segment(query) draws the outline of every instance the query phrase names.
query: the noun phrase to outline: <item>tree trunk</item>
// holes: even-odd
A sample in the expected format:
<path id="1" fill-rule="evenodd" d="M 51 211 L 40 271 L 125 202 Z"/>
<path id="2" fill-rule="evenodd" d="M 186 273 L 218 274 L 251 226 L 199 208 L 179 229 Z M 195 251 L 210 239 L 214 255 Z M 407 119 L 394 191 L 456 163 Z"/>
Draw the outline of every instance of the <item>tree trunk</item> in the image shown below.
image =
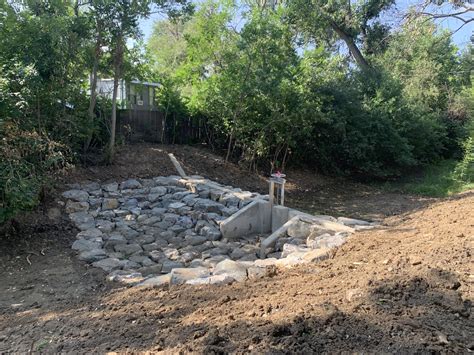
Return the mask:
<path id="1" fill-rule="evenodd" d="M 364 70 L 370 70 L 370 65 L 362 54 L 358 47 L 356 45 L 353 38 L 343 31 L 335 22 L 331 21 L 330 24 L 332 28 L 337 34 L 346 44 L 351 54 L 354 58 L 359 67 Z"/>
<path id="2" fill-rule="evenodd" d="M 97 99 L 97 82 L 98 78 L 97 76 L 98 72 L 98 68 L 101 52 L 102 37 L 101 32 L 102 31 L 100 26 L 98 23 L 97 28 L 97 35 L 95 47 L 93 67 L 92 69 L 90 87 L 91 92 L 90 97 L 90 101 L 88 111 L 88 115 L 92 122 L 96 118 L 94 113 Z M 92 138 L 92 133 L 89 134 L 84 143 L 84 153 L 88 151 Z"/>
<path id="3" fill-rule="evenodd" d="M 116 128 L 117 106 L 117 99 L 119 82 L 121 75 L 121 68 L 123 57 L 123 39 L 121 34 L 117 38 L 117 45 L 116 50 L 114 56 L 114 83 L 113 87 L 112 108 L 111 126 L 109 150 L 109 162 L 113 161 L 115 150 L 115 134 Z"/>

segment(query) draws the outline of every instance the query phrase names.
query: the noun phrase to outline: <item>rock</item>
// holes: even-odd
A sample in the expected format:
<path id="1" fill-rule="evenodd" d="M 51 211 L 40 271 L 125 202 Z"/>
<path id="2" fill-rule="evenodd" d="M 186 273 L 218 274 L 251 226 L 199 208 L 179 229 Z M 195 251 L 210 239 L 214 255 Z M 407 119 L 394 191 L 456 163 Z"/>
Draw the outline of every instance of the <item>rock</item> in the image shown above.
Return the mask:
<path id="1" fill-rule="evenodd" d="M 87 262 L 94 262 L 103 259 L 107 258 L 107 255 L 104 249 L 94 249 L 89 251 L 84 251 L 80 253 L 78 259 Z"/>
<path id="2" fill-rule="evenodd" d="M 243 281 L 247 279 L 247 268 L 242 264 L 229 259 L 227 259 L 220 262 L 215 266 L 213 270 L 213 274 L 216 275 L 225 274 L 233 278 L 237 281 Z"/>
<path id="3" fill-rule="evenodd" d="M 79 202 L 87 202 L 89 198 L 89 194 L 85 191 L 81 190 L 67 190 L 69 191 L 65 191 L 62 195 L 64 198 Z"/>
<path id="4" fill-rule="evenodd" d="M 295 238 L 304 239 L 302 238 L 306 239 L 311 232 L 311 230 L 312 224 L 300 221 L 299 222 L 291 224 L 288 229 L 287 232 L 288 236 Z"/>
<path id="5" fill-rule="evenodd" d="M 295 252 L 306 252 L 310 250 L 306 247 L 301 247 L 297 245 L 289 244 L 288 243 L 283 245 L 283 249 L 282 252 L 281 257 L 284 258 L 291 254 Z"/>
<path id="6" fill-rule="evenodd" d="M 155 207 L 151 210 L 151 214 L 155 216 L 160 216 L 165 213 L 166 213 L 167 209 L 158 207 Z"/>
<path id="7" fill-rule="evenodd" d="M 205 236 L 208 240 L 212 241 L 216 241 L 220 239 L 222 236 L 221 232 L 217 229 L 210 226 L 206 226 L 202 227 L 199 233 L 201 234 L 199 235 Z"/>
<path id="8" fill-rule="evenodd" d="M 98 240 L 93 240 L 79 239 L 75 241 L 72 245 L 72 249 L 81 252 L 86 251 L 90 251 L 96 249 L 100 249 L 102 245 L 102 238 L 98 237 L 97 236 Z"/>
<path id="9" fill-rule="evenodd" d="M 246 255 L 246 254 L 243 250 L 239 248 L 234 248 L 236 249 L 233 249 L 229 256 L 234 260 L 240 259 L 242 257 Z"/>
<path id="10" fill-rule="evenodd" d="M 107 246 L 113 246 L 121 244 L 127 244 L 127 240 L 124 236 L 119 233 L 115 232 L 116 233 L 111 234 L 107 240 L 106 243 Z"/>
<path id="11" fill-rule="evenodd" d="M 95 267 L 100 268 L 105 271 L 108 272 L 122 268 L 124 264 L 124 262 L 118 259 L 114 258 L 107 258 L 91 263 Z"/>
<path id="12" fill-rule="evenodd" d="M 254 267 L 249 267 L 247 270 L 248 278 L 251 280 L 253 280 L 265 277 L 267 275 L 267 271 L 266 267 L 262 267 L 252 266 Z"/>
<path id="13" fill-rule="evenodd" d="M 83 189 L 86 191 L 90 193 L 96 191 L 101 190 L 101 187 L 99 183 L 95 182 L 91 182 L 83 186 Z"/>
<path id="14" fill-rule="evenodd" d="M 163 275 L 150 278 L 138 284 L 137 286 L 157 287 L 165 285 L 169 285 L 171 277 L 170 273 L 165 275 Z"/>
<path id="15" fill-rule="evenodd" d="M 117 227 L 117 232 L 118 232 L 123 235 L 123 236 L 129 240 L 131 240 L 137 237 L 139 234 L 137 231 L 129 227 L 125 226 L 122 227 L 118 228 Z"/>
<path id="16" fill-rule="evenodd" d="M 223 274 L 219 275 L 214 275 L 209 277 L 193 279 L 186 281 L 186 284 L 193 285 L 228 285 L 234 282 L 236 280 L 231 277 L 231 276 Z"/>
<path id="17" fill-rule="evenodd" d="M 107 192 L 117 192 L 118 188 L 118 184 L 114 182 L 114 183 L 107 184 L 103 186 L 103 189 Z"/>
<path id="18" fill-rule="evenodd" d="M 116 271 L 112 271 L 108 276 L 107 274 L 107 280 L 111 282 L 117 282 L 128 285 L 135 285 L 143 281 L 144 279 L 141 273 L 137 272 L 133 272 L 122 270 L 114 270 Z"/>
<path id="19" fill-rule="evenodd" d="M 95 228 L 92 228 L 87 230 L 79 232 L 76 236 L 77 239 L 94 239 L 98 237 L 102 237 L 103 233 L 99 229 Z"/>
<path id="20" fill-rule="evenodd" d="M 176 260 L 179 258 L 180 254 L 178 250 L 174 248 L 163 248 L 162 250 L 164 254 L 168 259 L 172 260 Z"/>
<path id="21" fill-rule="evenodd" d="M 87 230 L 95 227 L 95 221 L 93 217 L 86 212 L 82 211 L 81 212 L 77 212 L 69 214 L 70 218 L 80 230 Z"/>
<path id="22" fill-rule="evenodd" d="M 174 268 L 171 272 L 170 284 L 174 285 L 178 285 L 186 283 L 186 281 L 194 279 L 201 278 L 209 277 L 210 273 L 208 269 L 204 267 L 198 267 L 194 268 Z"/>
<path id="23" fill-rule="evenodd" d="M 219 213 L 225 206 L 217 202 L 211 200 L 200 198 L 199 198 L 194 205 L 194 209 L 201 211 Z"/>
<path id="24" fill-rule="evenodd" d="M 136 242 L 141 245 L 146 244 L 152 243 L 156 240 L 155 239 L 152 235 L 142 235 L 136 238 L 135 239 Z"/>
<path id="25" fill-rule="evenodd" d="M 331 252 L 331 250 L 327 248 L 321 248 L 312 250 L 306 252 L 302 259 L 309 261 L 310 262 L 315 262 L 324 260 L 329 259 Z"/>
<path id="26" fill-rule="evenodd" d="M 159 245 L 156 243 L 152 243 L 148 244 L 143 244 L 142 247 L 144 251 L 153 251 L 159 249 Z"/>
<path id="27" fill-rule="evenodd" d="M 112 231 L 115 226 L 115 223 L 112 222 L 107 220 L 97 220 L 96 223 L 97 229 L 104 233 L 108 233 Z"/>
<path id="28" fill-rule="evenodd" d="M 129 260 L 142 265 L 143 266 L 151 266 L 155 264 L 149 257 L 137 255 L 132 255 L 129 259 Z"/>
<path id="29" fill-rule="evenodd" d="M 273 266 L 277 264 L 277 259 L 275 258 L 269 258 L 265 259 L 261 259 L 255 260 L 254 264 L 258 267 L 262 267 Z"/>
<path id="30" fill-rule="evenodd" d="M 158 186 L 151 188 L 149 192 L 151 193 L 149 194 L 156 194 L 160 196 L 163 196 L 167 194 L 167 188 L 165 187 Z"/>
<path id="31" fill-rule="evenodd" d="M 348 233 L 344 232 L 339 232 L 334 235 L 324 234 L 320 236 L 313 240 L 309 239 L 313 236 L 311 235 L 309 236 L 307 242 L 308 247 L 313 249 L 322 248 L 333 248 L 338 247 L 345 243 L 348 237 Z"/>
<path id="32" fill-rule="evenodd" d="M 119 203 L 117 199 L 113 198 L 107 198 L 102 201 L 102 210 L 113 210 L 119 207 Z"/>
<path id="33" fill-rule="evenodd" d="M 130 255 L 135 253 L 137 252 L 141 252 L 142 250 L 141 246 L 138 244 L 119 244 L 114 246 L 115 251 L 120 252 L 121 252 L 126 255 Z"/>
<path id="34" fill-rule="evenodd" d="M 203 236 L 193 235 L 186 235 L 185 238 L 186 243 L 192 246 L 194 246 L 202 244 L 207 241 L 207 238 Z"/>
<path id="35" fill-rule="evenodd" d="M 151 259 L 151 260 L 155 262 L 159 262 L 160 260 L 165 259 L 164 253 L 161 251 L 155 250 L 150 252 L 149 251 L 148 255 Z"/>
<path id="36" fill-rule="evenodd" d="M 173 203 L 172 203 L 168 205 L 168 209 L 173 210 L 176 212 L 178 210 L 183 207 L 188 206 L 184 203 L 180 202 L 175 202 Z"/>
<path id="37" fill-rule="evenodd" d="M 162 259 L 162 268 L 161 272 L 163 273 L 167 273 L 171 272 L 172 269 L 177 268 L 182 268 L 184 265 L 180 262 L 178 262 L 170 260 Z"/>
<path id="38" fill-rule="evenodd" d="M 147 276 L 154 274 L 154 275 L 161 274 L 162 264 L 154 264 L 154 265 L 143 267 L 136 270 L 142 274 L 142 275 Z"/>
<path id="39" fill-rule="evenodd" d="M 347 226 L 369 226 L 371 225 L 369 222 L 362 220 L 344 217 L 339 217 L 338 219 L 337 217 L 337 222 L 341 223 Z"/>
<path id="40" fill-rule="evenodd" d="M 142 186 L 139 181 L 138 181 L 135 179 L 128 179 L 130 180 L 123 181 L 120 186 L 121 190 L 132 189 L 137 189 L 142 187 Z"/>
<path id="41" fill-rule="evenodd" d="M 65 208 L 67 214 L 81 211 L 88 211 L 89 209 L 89 203 L 87 202 L 75 202 L 71 200 L 68 200 Z"/>

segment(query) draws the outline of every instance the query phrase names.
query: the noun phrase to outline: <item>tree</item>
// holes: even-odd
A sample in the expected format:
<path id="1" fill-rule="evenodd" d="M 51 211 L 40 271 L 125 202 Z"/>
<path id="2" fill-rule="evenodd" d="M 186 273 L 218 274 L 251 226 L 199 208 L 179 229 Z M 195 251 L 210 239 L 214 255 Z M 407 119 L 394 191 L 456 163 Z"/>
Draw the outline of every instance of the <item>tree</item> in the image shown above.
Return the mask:
<path id="1" fill-rule="evenodd" d="M 366 71 L 370 69 L 370 64 L 360 47 L 360 43 L 369 43 L 368 39 L 371 33 L 379 31 L 383 28 L 377 20 L 382 12 L 394 4 L 395 0 L 372 0 L 361 2 L 355 2 L 343 0 L 290 0 L 288 4 L 290 11 L 290 17 L 295 25 L 295 29 L 310 40 L 316 43 L 325 43 L 331 46 L 336 38 L 343 41 L 357 64 L 362 70 Z"/>
<path id="2" fill-rule="evenodd" d="M 119 80 L 122 78 L 122 70 L 124 53 L 127 49 L 126 42 L 130 39 L 136 39 L 140 37 L 138 25 L 139 19 L 149 16 L 153 5 L 156 11 L 165 12 L 172 17 L 177 17 L 178 15 L 192 11 L 192 6 L 184 0 L 176 1 L 160 0 L 156 1 L 146 0 L 119 0 L 110 2 L 106 8 L 109 27 L 111 35 L 111 42 L 114 79 L 113 89 L 112 106 L 111 128 L 108 157 L 109 162 L 113 159 L 115 147 L 115 138 L 117 107 L 117 100 Z"/>

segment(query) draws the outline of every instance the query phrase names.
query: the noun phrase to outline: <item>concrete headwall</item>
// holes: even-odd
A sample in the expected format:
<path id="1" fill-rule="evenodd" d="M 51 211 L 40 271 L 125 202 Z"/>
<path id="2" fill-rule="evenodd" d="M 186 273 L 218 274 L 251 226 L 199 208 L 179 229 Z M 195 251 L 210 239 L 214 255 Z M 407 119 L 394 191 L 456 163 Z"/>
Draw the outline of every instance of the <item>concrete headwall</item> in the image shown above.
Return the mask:
<path id="1" fill-rule="evenodd" d="M 225 220 L 220 223 L 220 230 L 224 238 L 232 239 L 251 234 L 263 233 L 267 233 L 271 232 L 271 213 L 270 202 L 263 200 L 255 200 Z"/>

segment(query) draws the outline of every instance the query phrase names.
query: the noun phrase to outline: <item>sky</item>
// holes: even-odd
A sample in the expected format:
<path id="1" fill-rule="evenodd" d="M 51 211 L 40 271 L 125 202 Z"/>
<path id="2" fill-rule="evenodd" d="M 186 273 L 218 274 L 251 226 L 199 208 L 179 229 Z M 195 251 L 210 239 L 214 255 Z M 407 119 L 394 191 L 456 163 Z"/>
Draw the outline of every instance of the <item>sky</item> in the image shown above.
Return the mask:
<path id="1" fill-rule="evenodd" d="M 385 14 L 384 18 L 396 24 L 401 22 L 400 15 L 406 12 L 407 9 L 415 3 L 420 1 L 398 0 L 394 9 Z M 471 40 L 471 36 L 474 36 L 474 22 L 473 22 L 466 25 L 453 35 L 453 42 L 461 49 L 465 47 Z M 141 20 L 140 23 L 140 28 L 145 37 L 146 42 L 152 33 L 154 22 L 164 19 L 163 15 L 153 14 L 150 18 Z M 445 18 L 437 20 L 437 21 L 441 27 L 453 31 L 457 30 L 462 24 L 462 22 L 453 18 Z"/>

